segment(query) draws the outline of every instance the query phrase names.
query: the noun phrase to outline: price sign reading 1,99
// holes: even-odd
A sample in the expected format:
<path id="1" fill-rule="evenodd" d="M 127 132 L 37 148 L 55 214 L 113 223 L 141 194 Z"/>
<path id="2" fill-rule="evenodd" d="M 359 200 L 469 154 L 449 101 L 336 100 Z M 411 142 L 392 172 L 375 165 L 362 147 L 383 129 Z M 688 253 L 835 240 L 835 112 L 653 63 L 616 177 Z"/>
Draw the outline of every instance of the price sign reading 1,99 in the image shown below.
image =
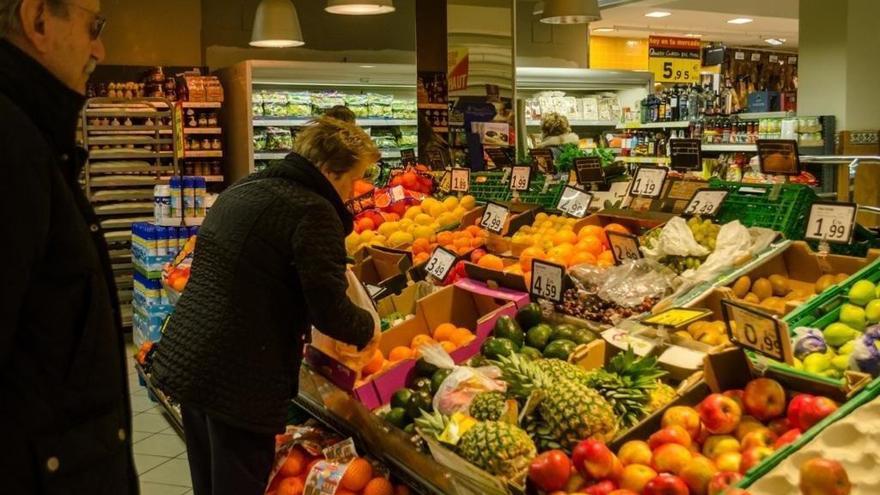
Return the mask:
<path id="1" fill-rule="evenodd" d="M 564 276 L 565 270 L 562 266 L 542 261 L 538 259 L 533 259 L 532 268 L 532 277 L 530 291 L 532 295 L 536 297 L 550 300 L 557 303 L 561 303 L 563 298 L 563 292 Z"/>
<path id="2" fill-rule="evenodd" d="M 499 235 L 503 232 L 505 224 L 509 215 L 509 209 L 496 203 L 488 202 L 480 222 L 480 226 L 491 232 Z"/>
<path id="3" fill-rule="evenodd" d="M 510 189 L 514 191 L 526 191 L 529 189 L 531 170 L 531 166 L 513 166 L 511 172 L 510 185 Z"/>
<path id="4" fill-rule="evenodd" d="M 453 168 L 451 172 L 452 176 L 451 190 L 455 192 L 469 192 L 470 173 L 470 169 L 464 168 Z"/>
<path id="5" fill-rule="evenodd" d="M 791 342 L 788 330 L 777 318 L 760 310 L 726 299 L 721 301 L 723 314 L 728 327 L 729 338 L 735 344 L 741 347 L 755 352 L 775 360 L 790 364 L 794 363 L 792 353 Z"/>
<path id="6" fill-rule="evenodd" d="M 807 240 L 825 241 L 829 243 L 845 244 L 850 243 L 853 235 L 857 205 L 853 203 L 842 203 L 814 202 L 811 207 L 807 223 L 807 230 L 805 236 Z"/>
<path id="7" fill-rule="evenodd" d="M 655 198 L 660 197 L 667 174 L 668 169 L 661 167 L 643 165 L 638 168 L 631 183 L 629 195 L 632 196 Z"/>

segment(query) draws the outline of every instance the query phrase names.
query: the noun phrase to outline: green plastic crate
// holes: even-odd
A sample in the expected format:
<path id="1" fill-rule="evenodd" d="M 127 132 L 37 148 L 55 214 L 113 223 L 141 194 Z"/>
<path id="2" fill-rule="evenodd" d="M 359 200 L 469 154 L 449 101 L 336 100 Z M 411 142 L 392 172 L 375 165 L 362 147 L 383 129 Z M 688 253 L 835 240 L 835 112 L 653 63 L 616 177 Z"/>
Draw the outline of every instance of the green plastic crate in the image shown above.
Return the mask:
<path id="1" fill-rule="evenodd" d="M 509 201 L 512 195 L 508 182 L 502 182 L 504 172 L 472 172 L 470 176 L 469 193 L 474 196 L 477 202 L 483 204 L 489 201 Z"/>
<path id="2" fill-rule="evenodd" d="M 559 180 L 554 182 L 545 188 L 545 183 L 550 179 L 545 175 L 541 174 L 533 177 L 528 191 L 523 191 L 519 193 L 519 201 L 526 204 L 532 204 L 539 205 L 545 208 L 550 209 L 556 208 L 567 181 Z"/>
<path id="3" fill-rule="evenodd" d="M 858 257 L 865 257 L 870 248 L 880 247 L 880 240 L 875 233 L 860 224 L 856 224 L 854 230 L 852 243 L 848 244 L 829 244 L 830 249 L 830 253 Z M 818 251 L 818 241 L 809 241 L 809 244 L 814 251 Z"/>
<path id="4" fill-rule="evenodd" d="M 748 227 L 764 227 L 780 232 L 788 239 L 801 240 L 804 235 L 810 207 L 817 198 L 815 193 L 809 186 L 798 184 L 746 184 L 735 182 L 729 182 L 712 179 L 709 187 L 727 189 L 729 193 L 716 217 L 716 221 L 722 224 L 735 220 L 739 220 Z"/>

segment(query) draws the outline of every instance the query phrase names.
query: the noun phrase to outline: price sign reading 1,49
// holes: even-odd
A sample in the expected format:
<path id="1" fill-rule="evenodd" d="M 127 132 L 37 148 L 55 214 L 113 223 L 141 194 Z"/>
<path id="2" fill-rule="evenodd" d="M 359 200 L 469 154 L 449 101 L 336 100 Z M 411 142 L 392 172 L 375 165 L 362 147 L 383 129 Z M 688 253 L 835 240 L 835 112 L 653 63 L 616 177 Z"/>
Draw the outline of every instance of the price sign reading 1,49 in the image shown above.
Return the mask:
<path id="1" fill-rule="evenodd" d="M 576 218 L 583 218 L 587 214 L 589 206 L 592 200 L 592 195 L 580 189 L 566 185 L 557 206 L 557 209 Z"/>
<path id="2" fill-rule="evenodd" d="M 501 234 L 503 230 L 509 214 L 509 209 L 496 203 L 488 202 L 480 222 L 480 226 L 496 234 Z"/>
<path id="3" fill-rule="evenodd" d="M 739 346 L 753 351 L 775 360 L 791 364 L 793 360 L 790 337 L 788 331 L 778 319 L 762 311 L 726 299 L 721 301 L 723 314 L 728 326 L 728 332 L 731 341 Z"/>
<path id="4" fill-rule="evenodd" d="M 469 192 L 470 173 L 470 169 L 464 168 L 454 168 L 452 171 L 452 179 L 451 190 L 455 192 Z"/>
<path id="5" fill-rule="evenodd" d="M 812 204 L 807 223 L 805 238 L 809 240 L 824 241 L 831 243 L 845 244 L 850 243 L 853 235 L 857 205 L 853 203 L 840 203 L 816 202 Z"/>
<path id="6" fill-rule="evenodd" d="M 511 172 L 510 189 L 514 191 L 528 191 L 530 182 L 531 167 L 527 166 L 513 166 Z"/>
<path id="7" fill-rule="evenodd" d="M 634 178 L 631 183 L 630 192 L 630 196 L 635 196 L 655 198 L 660 196 L 667 175 L 668 169 L 662 167 L 650 166 L 640 166 L 637 170 Z"/>
<path id="8" fill-rule="evenodd" d="M 453 267 L 457 258 L 455 254 L 441 247 L 439 247 L 434 250 L 425 267 L 426 272 L 437 278 L 440 281 L 445 280 L 449 272 Z"/>
<path id="9" fill-rule="evenodd" d="M 714 217 L 720 209 L 721 205 L 728 194 L 727 190 L 702 189 L 697 191 L 693 196 L 683 212 L 684 215 L 689 216 L 698 215 L 704 217 Z"/>
<path id="10" fill-rule="evenodd" d="M 530 289 L 531 294 L 536 297 L 550 300 L 557 303 L 562 302 L 563 296 L 562 297 L 565 270 L 562 266 L 542 261 L 538 259 L 533 259 L 532 268 L 532 281 Z"/>

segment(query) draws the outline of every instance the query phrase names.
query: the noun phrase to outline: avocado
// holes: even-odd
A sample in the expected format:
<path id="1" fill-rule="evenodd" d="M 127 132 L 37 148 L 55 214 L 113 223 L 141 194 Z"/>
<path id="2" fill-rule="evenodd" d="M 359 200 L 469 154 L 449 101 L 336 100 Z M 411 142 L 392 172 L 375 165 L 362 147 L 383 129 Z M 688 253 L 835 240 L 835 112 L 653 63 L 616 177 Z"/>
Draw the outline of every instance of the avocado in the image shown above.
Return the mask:
<path id="1" fill-rule="evenodd" d="M 577 344 L 573 341 L 565 339 L 551 341 L 544 350 L 543 355 L 547 359 L 554 358 L 567 361 L 570 355 L 577 346 Z"/>
<path id="2" fill-rule="evenodd" d="M 384 419 L 396 427 L 402 429 L 408 424 L 412 422 L 411 418 L 407 414 L 406 408 L 400 407 L 393 407 L 389 412 L 384 415 Z"/>
<path id="3" fill-rule="evenodd" d="M 555 326 L 553 333 L 551 337 L 550 341 L 565 340 L 574 341 L 577 330 L 575 326 L 568 324 L 560 324 Z"/>
<path id="4" fill-rule="evenodd" d="M 521 328 L 531 328 L 541 323 L 542 321 L 542 314 L 540 306 L 536 303 L 531 303 L 521 308 L 520 308 L 516 315 L 516 320 Z"/>
<path id="5" fill-rule="evenodd" d="M 593 331 L 586 328 L 577 328 L 574 336 L 573 341 L 578 344 L 587 344 L 599 338 L 599 336 Z"/>
<path id="6" fill-rule="evenodd" d="M 503 338 L 489 337 L 484 343 L 481 348 L 482 355 L 491 360 L 496 360 L 503 356 L 509 356 L 516 351 L 515 345 L 509 339 Z"/>
<path id="7" fill-rule="evenodd" d="M 452 369 L 438 369 L 433 375 L 431 379 L 431 393 L 436 394 L 445 379 L 452 373 Z"/>
<path id="8" fill-rule="evenodd" d="M 538 349 L 528 346 L 524 346 L 520 349 L 519 353 L 527 359 L 530 360 L 538 360 L 543 358 L 542 352 Z"/>
<path id="9" fill-rule="evenodd" d="M 431 387 L 431 379 L 426 377 L 420 377 L 415 380 L 412 384 L 412 389 L 416 392 L 424 391 L 430 393 Z"/>
<path id="10" fill-rule="evenodd" d="M 406 412 L 409 417 L 413 419 L 421 417 L 422 411 L 427 412 L 431 412 L 433 409 L 433 398 L 429 392 L 423 391 L 416 391 L 410 399 L 406 407 Z"/>
<path id="11" fill-rule="evenodd" d="M 409 401 L 414 392 L 406 387 L 402 389 L 398 390 L 393 394 L 391 399 L 390 404 L 392 408 L 404 408 Z"/>
<path id="12" fill-rule="evenodd" d="M 527 345 L 537 349 L 542 350 L 546 347 L 554 333 L 553 328 L 546 324 L 539 324 L 529 328 L 526 337 L 526 341 Z"/>
<path id="13" fill-rule="evenodd" d="M 525 340 L 525 334 L 516 321 L 508 316 L 501 316 L 496 322 L 492 334 L 493 337 L 510 340 L 516 349 L 519 349 L 523 344 Z"/>

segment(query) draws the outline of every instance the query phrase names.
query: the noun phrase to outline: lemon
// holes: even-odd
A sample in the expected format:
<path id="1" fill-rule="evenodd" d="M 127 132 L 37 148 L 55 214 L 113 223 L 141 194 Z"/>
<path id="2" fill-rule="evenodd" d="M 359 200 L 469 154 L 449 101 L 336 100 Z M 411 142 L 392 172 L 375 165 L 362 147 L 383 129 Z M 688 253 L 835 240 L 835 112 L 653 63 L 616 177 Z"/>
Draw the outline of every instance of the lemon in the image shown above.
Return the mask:
<path id="1" fill-rule="evenodd" d="M 375 235 L 375 232 L 371 230 L 364 230 L 360 235 L 360 241 L 363 243 L 367 243 L 371 241 Z"/>
<path id="2" fill-rule="evenodd" d="M 443 214 L 447 212 L 446 207 L 441 203 L 438 202 L 430 206 L 430 208 L 423 207 L 423 209 L 429 212 L 432 217 L 436 218 Z"/>
<path id="3" fill-rule="evenodd" d="M 427 226 L 416 226 L 412 232 L 412 236 L 416 239 L 424 238 L 430 240 L 434 234 L 434 230 Z"/>
<path id="4" fill-rule="evenodd" d="M 386 222 L 379 226 L 378 231 L 382 235 L 386 237 L 390 235 L 394 232 L 400 229 L 400 224 L 395 221 L 389 221 L 391 222 Z"/>
<path id="5" fill-rule="evenodd" d="M 543 212 L 536 213 L 534 225 L 542 224 L 549 218 L 547 214 Z"/>
<path id="6" fill-rule="evenodd" d="M 406 244 L 411 244 L 414 239 L 413 235 L 407 232 L 397 231 L 392 234 L 388 237 L 387 244 L 392 247 L 400 246 Z"/>
<path id="7" fill-rule="evenodd" d="M 437 217 L 437 223 L 442 227 L 446 227 L 454 225 L 458 223 L 458 220 L 453 213 L 447 212 Z"/>
<path id="8" fill-rule="evenodd" d="M 423 213 L 422 209 L 418 206 L 414 206 L 406 210 L 404 217 L 407 219 L 413 219 L 418 215 L 422 214 Z"/>
<path id="9" fill-rule="evenodd" d="M 431 211 L 432 207 L 442 204 L 441 202 L 434 198 L 429 197 L 422 201 L 420 206 L 423 212 L 427 212 Z"/>
<path id="10" fill-rule="evenodd" d="M 473 209 L 476 205 L 476 201 L 474 196 L 466 195 L 461 198 L 459 202 L 460 206 L 464 208 L 465 210 L 469 210 Z"/>
<path id="11" fill-rule="evenodd" d="M 347 252 L 351 253 L 355 252 L 361 243 L 361 239 L 359 234 L 354 232 L 345 238 L 345 244 Z"/>
<path id="12" fill-rule="evenodd" d="M 414 217 L 414 223 L 421 225 L 429 225 L 434 222 L 434 218 L 430 215 L 422 213 Z"/>
<path id="13" fill-rule="evenodd" d="M 451 196 L 443 199 L 443 204 L 448 212 L 454 211 L 459 205 L 459 201 L 455 196 Z"/>

